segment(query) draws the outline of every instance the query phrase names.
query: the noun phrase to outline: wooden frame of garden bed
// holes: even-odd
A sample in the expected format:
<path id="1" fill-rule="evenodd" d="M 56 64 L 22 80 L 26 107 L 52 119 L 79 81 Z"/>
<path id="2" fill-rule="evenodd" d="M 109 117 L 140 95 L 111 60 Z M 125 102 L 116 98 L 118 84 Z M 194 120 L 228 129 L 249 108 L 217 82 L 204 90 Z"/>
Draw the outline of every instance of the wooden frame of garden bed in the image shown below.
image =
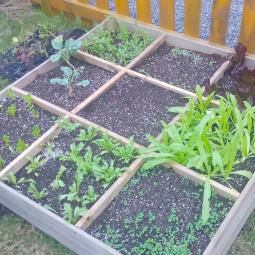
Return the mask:
<path id="1" fill-rule="evenodd" d="M 99 254 L 101 255 L 120 254 L 120 253 L 83 231 L 97 218 L 118 194 L 134 175 L 145 161 L 142 159 L 136 159 L 130 166 L 128 171 L 121 176 L 99 199 L 77 223 L 76 226 L 66 223 L 63 219 L 34 202 L 2 182 L 0 182 L 0 203 L 16 213 L 46 233 L 50 235 L 78 254 L 86 254 L 90 255 Z M 121 23 L 126 25 L 132 31 L 146 31 L 155 38 L 155 41 L 149 46 L 137 57 L 125 67 L 123 67 L 91 55 L 80 51 L 75 57 L 79 59 L 101 67 L 107 70 L 117 72 L 113 77 L 79 105 L 71 111 L 67 111 L 51 103 L 32 95 L 33 102 L 42 108 L 50 112 L 77 122 L 86 127 L 90 126 L 99 128 L 100 132 L 107 133 L 113 138 L 124 144 L 128 144 L 128 139 L 87 120 L 76 114 L 90 104 L 113 86 L 123 77 L 127 75 L 139 78 L 153 85 L 161 87 L 182 95 L 196 97 L 194 93 L 136 72 L 130 69 L 143 60 L 165 42 L 174 46 L 207 53 L 215 53 L 223 56 L 227 56 L 232 53 L 231 49 L 218 48 L 207 43 L 201 40 L 190 39 L 189 37 L 172 32 L 166 32 L 144 25 L 138 26 L 126 21 L 121 21 Z M 220 254 L 226 254 L 228 250 L 255 206 L 255 173 L 252 178 L 245 187 L 241 194 L 217 182 L 213 181 L 210 183 L 219 195 L 226 196 L 235 202 L 232 208 L 214 236 L 204 252 L 205 255 Z M 0 172 L 0 180 L 8 176 L 9 173 L 15 173 L 28 163 L 27 156 L 36 156 L 42 149 L 44 144 L 61 131 L 57 124 L 52 127 Z M 59 64 L 53 64 L 48 60 L 13 84 L 0 93 L 0 100 L 4 97 L 8 89 L 12 89 L 16 94 L 21 95 L 28 94 L 24 88 L 39 75 L 56 68 Z M 174 163 L 167 166 L 178 174 L 198 183 L 203 184 L 206 178 L 202 175 L 181 165 Z M 98 26 L 85 35 L 80 39 L 86 39 L 93 34 L 97 33 L 98 29 L 114 26 L 116 21 L 112 18 L 108 18 Z M 219 80 L 226 69 L 231 63 L 227 60 L 211 78 L 211 82 Z M 255 68 L 255 60 L 251 57 L 247 57 L 246 62 L 249 67 Z M 174 122 L 178 121 L 178 115 L 171 121 Z M 135 143 L 136 148 L 144 147 Z M 159 135 L 158 140 L 162 137 Z"/>

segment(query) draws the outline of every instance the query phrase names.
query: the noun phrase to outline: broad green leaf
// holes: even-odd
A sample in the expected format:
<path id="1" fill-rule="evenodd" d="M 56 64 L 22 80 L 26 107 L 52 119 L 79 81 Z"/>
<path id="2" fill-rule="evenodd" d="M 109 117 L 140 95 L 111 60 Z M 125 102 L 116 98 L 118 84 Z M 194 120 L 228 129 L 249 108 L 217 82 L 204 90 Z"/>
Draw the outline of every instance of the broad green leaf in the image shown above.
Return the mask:
<path id="1" fill-rule="evenodd" d="M 61 59 L 61 54 L 60 53 L 56 53 L 56 54 L 50 56 L 51 63 L 52 62 L 54 63 L 57 62 Z"/>
<path id="2" fill-rule="evenodd" d="M 62 50 L 63 48 L 63 44 L 64 38 L 63 40 L 63 35 L 60 35 L 58 36 L 52 40 L 52 45 L 54 49 L 58 50 Z"/>
<path id="3" fill-rule="evenodd" d="M 188 110 L 187 109 L 186 107 L 172 107 L 168 108 L 168 111 L 172 113 L 184 113 Z"/>
<path id="4" fill-rule="evenodd" d="M 68 79 L 73 73 L 73 71 L 70 67 L 66 66 L 61 66 L 60 68 L 61 70 Z"/>
<path id="5" fill-rule="evenodd" d="M 68 84 L 68 80 L 66 79 L 54 78 L 50 80 L 50 83 L 54 85 L 58 85 L 67 86 Z"/>
<path id="6" fill-rule="evenodd" d="M 81 86 L 85 87 L 89 85 L 90 83 L 90 81 L 88 80 L 85 80 L 81 81 L 76 84 L 77 86 Z"/>

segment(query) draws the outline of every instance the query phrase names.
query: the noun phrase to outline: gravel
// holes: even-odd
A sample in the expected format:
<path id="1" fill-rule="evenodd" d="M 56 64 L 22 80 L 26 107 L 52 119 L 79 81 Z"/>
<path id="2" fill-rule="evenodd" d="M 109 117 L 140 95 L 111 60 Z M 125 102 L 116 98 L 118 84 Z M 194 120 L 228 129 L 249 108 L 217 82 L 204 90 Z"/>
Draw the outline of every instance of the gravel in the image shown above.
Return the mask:
<path id="1" fill-rule="evenodd" d="M 242 15 L 243 5 L 244 0 L 232 0 L 229 19 L 229 26 L 226 41 L 227 46 L 232 47 L 236 45 L 238 41 L 239 33 L 241 22 Z M 201 38 L 208 39 L 210 33 L 211 19 L 211 12 L 212 8 L 213 0 L 202 0 L 201 26 Z M 184 16 L 184 0 L 176 0 L 175 4 L 176 14 L 175 18 L 176 28 L 176 32 L 183 32 Z M 152 20 L 154 24 L 159 24 L 159 0 L 151 0 L 152 16 Z M 129 0 L 129 5 L 130 13 L 131 17 L 136 17 L 136 0 Z M 114 11 L 115 9 L 115 0 L 109 0 L 110 9 Z M 94 0 L 90 0 L 90 3 L 94 5 L 96 1 Z"/>

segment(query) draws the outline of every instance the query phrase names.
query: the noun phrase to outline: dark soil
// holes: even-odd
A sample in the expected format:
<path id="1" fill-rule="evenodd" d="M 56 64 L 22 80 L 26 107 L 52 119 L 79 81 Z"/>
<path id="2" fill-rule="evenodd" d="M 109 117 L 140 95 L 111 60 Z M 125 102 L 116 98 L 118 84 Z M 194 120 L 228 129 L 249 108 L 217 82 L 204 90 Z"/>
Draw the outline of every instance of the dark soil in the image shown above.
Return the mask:
<path id="1" fill-rule="evenodd" d="M 106 70 L 90 64 L 86 62 L 82 62 L 74 59 L 70 62 L 77 68 L 83 66 L 85 67 L 80 77 L 75 79 L 73 83 L 78 82 L 84 80 L 89 80 L 90 84 L 85 87 L 79 86 L 73 86 L 75 96 L 70 97 L 67 87 L 60 85 L 54 85 L 50 83 L 50 79 L 55 78 L 63 78 L 63 73 L 59 67 L 47 73 L 40 76 L 34 81 L 24 89 L 37 96 L 61 107 L 67 110 L 72 110 L 100 87 L 102 85 L 111 78 L 115 74 Z"/>
<path id="2" fill-rule="evenodd" d="M 53 36 L 49 36 L 47 39 L 42 40 L 39 35 L 39 31 L 35 31 L 35 33 L 29 37 L 26 41 L 18 45 L 13 49 L 8 50 L 6 53 L 0 53 L 0 75 L 9 80 L 13 81 L 21 77 L 45 61 L 48 57 L 48 56 L 52 55 L 55 51 L 51 45 L 51 41 L 53 38 Z M 64 31 L 63 34 L 65 39 L 72 38 L 77 39 L 83 35 L 85 31 L 78 29 L 71 31 Z M 57 32 L 54 33 L 57 35 Z"/>
<path id="3" fill-rule="evenodd" d="M 70 161 L 61 161 L 58 156 L 66 154 L 69 150 L 70 145 L 73 143 L 80 143 L 74 140 L 79 133 L 77 129 L 77 131 L 71 133 L 62 132 L 59 136 L 54 138 L 52 142 L 54 146 L 53 151 L 49 152 L 47 148 L 44 149 L 41 154 L 42 158 L 48 161 L 40 167 L 36 172 L 31 174 L 27 174 L 25 167 L 20 170 L 16 175 L 18 180 L 23 177 L 26 179 L 32 179 L 36 181 L 36 185 L 40 191 L 41 190 L 46 187 L 48 195 L 41 201 L 36 201 L 43 205 L 47 205 L 54 209 L 57 214 L 62 217 L 64 217 L 63 204 L 67 202 L 66 200 L 59 202 L 59 195 L 61 195 L 69 193 L 69 187 L 73 184 L 76 171 L 76 166 Z M 93 186 L 96 192 L 99 196 L 98 198 L 106 191 L 108 187 L 104 187 L 101 181 L 97 181 L 94 176 L 88 175 L 90 176 L 85 176 L 81 185 L 80 196 L 83 197 L 87 192 L 89 185 Z M 58 172 L 61 165 L 64 165 L 67 169 L 62 178 L 61 179 L 65 183 L 65 187 L 56 190 L 52 189 L 51 184 L 54 180 Z M 127 167 L 132 162 L 125 164 L 119 159 L 114 156 L 114 155 L 106 153 L 106 154 L 100 156 L 109 163 L 114 159 L 114 167 Z M 92 149 L 93 155 L 98 155 L 102 153 L 102 150 L 96 145 L 92 143 L 88 142 L 81 142 L 85 145 L 82 154 L 83 156 L 85 152 L 89 147 Z M 14 188 L 26 196 L 34 200 L 32 196 L 28 191 L 29 184 L 21 184 Z M 80 205 L 75 202 L 71 202 L 74 207 Z M 96 139 L 100 137 L 96 137 Z"/>
<path id="4" fill-rule="evenodd" d="M 233 203 L 216 195 L 211 198 L 211 207 L 210 218 L 207 224 L 203 225 L 201 221 L 201 216 L 203 188 L 169 170 L 159 167 L 146 176 L 141 172 L 137 174 L 108 207 L 104 212 L 92 225 L 87 232 L 121 252 L 124 255 L 130 254 L 134 255 L 175 255 L 177 254 L 188 255 L 192 254 L 197 255 L 202 254 L 210 240 L 231 207 Z"/>
<path id="5" fill-rule="evenodd" d="M 24 140 L 26 144 L 30 145 L 32 143 L 37 139 L 32 136 L 32 130 L 35 125 L 39 126 L 41 130 L 41 134 L 47 131 L 54 123 L 55 116 L 52 114 L 34 105 L 34 109 L 39 112 L 39 117 L 33 117 L 33 116 L 22 99 L 18 98 L 14 100 L 8 98 L 4 98 L 0 103 L 0 154 L 4 160 L 6 165 L 17 157 L 18 153 L 12 153 L 7 149 L 2 140 L 2 135 L 9 135 L 11 145 L 15 150 L 18 139 Z M 6 112 L 7 108 L 13 103 L 16 107 L 17 112 L 15 117 L 10 117 Z"/>
<path id="6" fill-rule="evenodd" d="M 226 59 L 218 55 L 214 54 L 207 54 L 188 50 L 179 48 L 171 47 L 164 44 L 158 49 L 149 57 L 134 69 L 137 71 L 144 74 L 151 76 L 160 80 L 177 86 L 190 91 L 194 91 L 197 84 L 198 85 L 203 86 L 207 83 L 210 78 L 217 70 Z"/>
<path id="7" fill-rule="evenodd" d="M 126 76 L 115 85 L 115 86 L 78 114 L 83 117 L 123 136 L 128 138 L 134 135 L 136 142 L 145 145 L 149 144 L 146 138 L 146 133 L 155 136 L 159 135 L 161 129 L 161 125 L 160 121 L 163 120 L 169 123 L 173 118 L 175 114 L 168 113 L 168 108 L 177 105 L 182 106 L 185 104 L 186 100 L 176 93 L 170 91 L 150 84 L 137 78 L 133 78 Z"/>

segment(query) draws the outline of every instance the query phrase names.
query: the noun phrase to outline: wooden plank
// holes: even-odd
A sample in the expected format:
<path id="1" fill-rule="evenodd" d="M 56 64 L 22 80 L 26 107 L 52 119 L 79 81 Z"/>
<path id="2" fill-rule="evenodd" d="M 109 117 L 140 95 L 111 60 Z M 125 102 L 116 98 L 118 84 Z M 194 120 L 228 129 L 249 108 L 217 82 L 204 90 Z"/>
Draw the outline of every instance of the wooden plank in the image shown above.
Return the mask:
<path id="1" fill-rule="evenodd" d="M 121 15 L 128 16 L 129 16 L 129 5 L 128 0 L 115 0 L 116 10 L 117 13 Z"/>
<path id="2" fill-rule="evenodd" d="M 100 96 L 112 87 L 118 81 L 126 74 L 126 70 L 122 70 L 113 77 L 102 86 L 90 96 L 86 99 L 79 105 L 71 111 L 72 113 L 76 114 L 89 105 L 94 101 Z"/>
<path id="3" fill-rule="evenodd" d="M 229 13 L 231 2 L 231 0 L 214 0 L 212 14 L 211 34 L 209 41 L 210 40 L 211 42 L 218 43 L 224 45 L 225 45 L 225 42 L 228 29 L 228 21 Z"/>
<path id="4" fill-rule="evenodd" d="M 129 143 L 129 139 L 126 138 L 118 134 L 100 126 L 86 119 L 74 114 L 71 114 L 71 120 L 74 122 L 78 122 L 84 127 L 92 127 L 98 129 L 98 130 L 101 134 L 105 133 L 109 135 L 112 138 L 116 140 L 125 145 Z M 134 143 L 134 146 L 138 149 L 140 149 L 144 147 L 136 143 Z"/>
<path id="5" fill-rule="evenodd" d="M 151 23 L 151 0 L 136 0 L 137 10 L 137 19 L 144 22 L 149 23 Z"/>
<path id="6" fill-rule="evenodd" d="M 51 4 L 52 1 L 50 0 L 44 0 L 40 2 L 41 7 L 46 13 L 50 15 L 54 15 L 55 13 L 55 11 L 53 11 Z"/>
<path id="7" fill-rule="evenodd" d="M 203 184 L 207 181 L 207 177 L 196 172 L 184 166 L 177 163 L 173 163 L 171 164 L 166 164 L 165 166 L 172 169 L 178 174 L 189 179 L 190 180 L 196 183 L 204 185 Z M 213 180 L 210 181 L 210 182 L 216 193 L 224 197 L 226 197 L 234 201 L 236 201 L 240 195 L 241 194 L 237 191 L 233 189 L 227 187 Z"/>
<path id="8" fill-rule="evenodd" d="M 204 252 L 203 255 L 212 255 L 216 254 L 227 255 L 228 251 L 238 235 L 248 218 L 252 212 L 255 208 L 255 173 L 252 178 L 245 187 L 238 199 L 233 206 L 214 236 Z"/>
<path id="9" fill-rule="evenodd" d="M 122 255 L 112 248 L 83 231 L 70 224 L 66 223 L 63 219 L 46 209 L 37 203 L 29 199 L 3 183 L 0 182 L 0 203 L 2 204 L 15 213 L 58 241 L 68 248 L 72 250 L 76 253 L 82 255 L 93 255 L 97 254 L 104 255 Z"/>
<path id="10" fill-rule="evenodd" d="M 232 62 L 229 60 L 228 60 L 224 62 L 214 74 L 210 79 L 210 85 L 216 84 L 224 75 L 225 72 L 232 66 Z"/>
<path id="11" fill-rule="evenodd" d="M 200 38 L 200 26 L 201 6 L 201 0 L 185 0 L 184 3 L 185 8 L 184 13 L 184 33 L 190 36 L 196 37 Z"/>
<path id="12" fill-rule="evenodd" d="M 175 0 L 160 0 L 160 25 L 161 27 L 166 29 L 173 30 L 175 29 Z"/>
<path id="13" fill-rule="evenodd" d="M 247 46 L 248 52 L 253 53 L 254 53 L 255 49 L 255 28 L 254 30 L 255 24 L 255 1 L 253 0 L 245 0 L 244 3 L 243 15 L 242 20 L 240 35 L 240 42 L 246 46 Z"/>
<path id="14" fill-rule="evenodd" d="M 86 230 L 94 221 L 107 207 L 129 181 L 135 174 L 143 163 L 145 161 L 142 159 L 136 159 L 131 165 L 127 171 L 119 178 L 117 180 L 100 198 L 87 212 L 77 223 L 76 226 L 81 229 Z"/>
<path id="15" fill-rule="evenodd" d="M 51 103 L 36 96 L 32 95 L 30 93 L 16 87 L 12 87 L 12 90 L 17 94 L 20 96 L 22 96 L 30 94 L 31 96 L 34 104 L 35 104 L 41 108 L 42 108 L 47 111 L 52 113 L 53 114 L 60 116 L 64 116 L 69 114 L 69 112 L 58 106 Z"/>
<path id="16" fill-rule="evenodd" d="M 151 44 L 136 57 L 127 65 L 127 68 L 131 69 L 140 63 L 146 58 L 150 55 L 162 45 L 165 41 L 165 34 L 162 34 Z"/>
<path id="17" fill-rule="evenodd" d="M 106 9 L 104 10 L 109 10 L 109 7 L 108 0 L 96 0 L 96 6 L 99 8 Z"/>
<path id="18" fill-rule="evenodd" d="M 122 70 L 124 69 L 120 66 L 112 62 L 110 62 L 101 58 L 95 56 L 83 51 L 78 51 L 74 58 L 76 58 L 82 61 L 85 61 L 93 65 L 95 65 L 99 67 L 107 70 L 111 72 L 117 72 Z"/>
<path id="19" fill-rule="evenodd" d="M 58 129 L 58 125 L 55 124 L 31 145 L 8 165 L 1 171 L 0 172 L 0 180 L 6 178 L 7 178 L 10 173 L 14 174 L 16 173 L 27 164 L 29 160 L 26 158 L 31 157 L 33 157 L 39 153 L 42 149 L 45 144 L 53 137 L 59 133 L 60 133 L 60 129 Z"/>

